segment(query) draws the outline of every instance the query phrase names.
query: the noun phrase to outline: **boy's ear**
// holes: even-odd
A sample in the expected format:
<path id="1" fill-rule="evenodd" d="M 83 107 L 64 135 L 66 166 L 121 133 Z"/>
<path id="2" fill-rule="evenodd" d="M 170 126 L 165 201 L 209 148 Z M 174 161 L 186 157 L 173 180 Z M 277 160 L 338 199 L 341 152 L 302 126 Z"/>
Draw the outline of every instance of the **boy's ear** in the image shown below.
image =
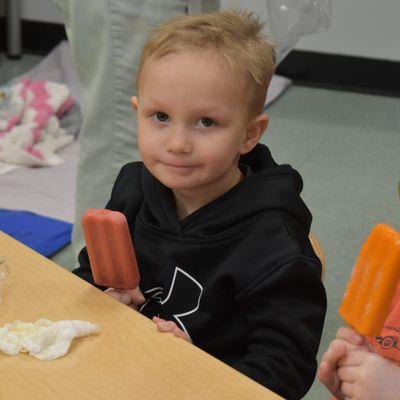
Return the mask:
<path id="1" fill-rule="evenodd" d="M 256 117 L 250 121 L 247 127 L 245 136 L 242 144 L 242 148 L 239 154 L 245 154 L 249 152 L 256 146 L 265 130 L 267 129 L 269 121 L 269 117 L 265 114 L 261 114 Z"/>
<path id="2" fill-rule="evenodd" d="M 137 96 L 132 96 L 131 98 L 131 102 L 132 106 L 136 111 L 138 107 L 138 100 Z"/>

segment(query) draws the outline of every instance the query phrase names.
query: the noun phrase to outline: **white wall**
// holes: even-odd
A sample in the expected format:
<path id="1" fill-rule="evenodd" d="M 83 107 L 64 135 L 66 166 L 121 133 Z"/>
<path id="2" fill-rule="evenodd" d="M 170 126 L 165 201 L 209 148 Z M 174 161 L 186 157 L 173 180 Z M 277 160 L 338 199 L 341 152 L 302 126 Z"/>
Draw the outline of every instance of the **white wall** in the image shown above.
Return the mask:
<path id="1" fill-rule="evenodd" d="M 298 44 L 296 48 L 306 50 L 367 57 L 400 61 L 400 0 L 332 0 L 332 20 L 330 29 L 323 33 L 303 37 Z"/>
<path id="2" fill-rule="evenodd" d="M 21 4 L 21 15 L 22 19 L 36 21 L 44 21 L 54 23 L 63 23 L 62 13 L 52 0 L 20 0 Z M 86 0 L 79 0 L 84 1 Z"/>
<path id="3" fill-rule="evenodd" d="M 63 23 L 62 13 L 52 0 L 20 0 L 21 18 L 25 20 L 40 21 L 55 23 Z M 0 15 L 5 16 L 5 2 L 0 0 Z"/>
<path id="4" fill-rule="evenodd" d="M 302 37 L 295 48 L 304 50 L 365 57 L 400 61 L 400 0 L 332 0 L 332 19 L 331 26 L 328 31 L 320 33 Z M 262 17 L 267 16 L 266 5 L 266 0 L 221 0 L 222 5 L 226 6 L 231 3 L 248 8 L 259 13 Z"/>
<path id="5" fill-rule="evenodd" d="M 400 61 L 400 0 L 332 0 L 332 19 L 331 26 L 328 31 L 303 37 L 298 43 L 296 48 L 302 50 L 357 56 Z M 63 21 L 62 14 L 52 0 L 21 0 L 22 19 L 59 23 Z M 223 8 L 231 3 L 248 8 L 258 13 L 263 19 L 267 18 L 266 0 L 220 0 Z"/>

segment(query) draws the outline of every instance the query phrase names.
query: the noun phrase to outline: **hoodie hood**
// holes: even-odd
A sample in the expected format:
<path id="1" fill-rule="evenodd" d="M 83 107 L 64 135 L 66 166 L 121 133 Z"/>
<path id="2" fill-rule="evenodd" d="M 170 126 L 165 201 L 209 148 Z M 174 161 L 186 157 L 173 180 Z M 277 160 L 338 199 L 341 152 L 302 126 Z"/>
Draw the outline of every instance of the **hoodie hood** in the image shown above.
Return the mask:
<path id="1" fill-rule="evenodd" d="M 197 210 L 180 221 L 176 213 L 173 192 L 162 184 L 143 166 L 142 177 L 142 184 L 145 201 L 148 207 L 148 212 L 152 215 L 151 222 L 157 230 L 161 230 L 168 234 L 198 238 L 203 238 L 218 235 L 228 234 L 233 230 L 240 229 L 242 225 L 263 213 L 274 210 L 289 213 L 308 231 L 311 224 L 311 214 L 300 196 L 303 185 L 301 175 L 289 165 L 277 165 L 273 159 L 269 150 L 265 145 L 258 144 L 252 151 L 240 158 L 239 163 L 251 170 L 250 174 L 226 193 Z"/>

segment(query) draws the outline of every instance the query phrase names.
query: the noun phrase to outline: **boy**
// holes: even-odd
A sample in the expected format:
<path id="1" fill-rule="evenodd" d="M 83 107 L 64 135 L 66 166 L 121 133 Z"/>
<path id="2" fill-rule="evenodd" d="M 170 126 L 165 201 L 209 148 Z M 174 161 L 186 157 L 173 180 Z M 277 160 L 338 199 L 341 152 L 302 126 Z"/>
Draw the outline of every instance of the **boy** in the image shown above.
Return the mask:
<path id="1" fill-rule="evenodd" d="M 261 36 L 262 25 L 250 13 L 231 11 L 178 17 L 157 28 L 144 47 L 137 78 L 138 96 L 131 99 L 137 113 L 138 143 L 143 163 L 130 163 L 123 167 L 115 183 L 107 208 L 123 212 L 127 218 L 135 247 L 141 276 L 140 290 L 123 292 L 110 291 L 111 295 L 130 305 L 155 321 L 160 331 L 169 331 L 181 336 L 287 399 L 299 399 L 307 392 L 315 376 L 317 352 L 326 308 L 326 298 L 321 279 L 321 265 L 308 240 L 311 216 L 299 195 L 302 188 L 301 176 L 288 165 L 277 166 L 267 148 L 257 143 L 268 125 L 268 117 L 262 113 L 267 89 L 274 70 L 274 48 Z M 93 283 L 85 248 L 79 256 L 80 267 L 74 273 Z"/>

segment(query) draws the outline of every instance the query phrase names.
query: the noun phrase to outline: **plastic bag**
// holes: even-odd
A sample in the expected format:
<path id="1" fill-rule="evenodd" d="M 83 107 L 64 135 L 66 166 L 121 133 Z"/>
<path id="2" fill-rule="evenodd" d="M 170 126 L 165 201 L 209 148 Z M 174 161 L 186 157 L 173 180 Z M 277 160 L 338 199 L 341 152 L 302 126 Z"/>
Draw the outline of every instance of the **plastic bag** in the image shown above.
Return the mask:
<path id="1" fill-rule="evenodd" d="M 277 60 L 278 65 L 288 53 L 293 49 L 297 42 L 302 36 L 313 33 L 324 31 L 329 27 L 331 16 L 331 0 L 254 0 L 250 1 L 236 0 L 189 0 L 189 13 L 215 11 L 215 5 L 221 7 L 221 9 L 232 7 L 232 8 L 247 9 L 259 15 L 261 20 L 266 20 L 266 27 L 276 46 Z M 208 6 L 214 3 L 214 9 Z"/>
<path id="2" fill-rule="evenodd" d="M 271 35 L 275 43 L 277 52 L 277 65 L 281 62 L 286 55 L 290 52 L 301 37 L 308 34 L 324 31 L 329 27 L 331 15 L 331 0 L 266 0 L 268 15 L 268 19 L 267 23 L 269 27 Z"/>

